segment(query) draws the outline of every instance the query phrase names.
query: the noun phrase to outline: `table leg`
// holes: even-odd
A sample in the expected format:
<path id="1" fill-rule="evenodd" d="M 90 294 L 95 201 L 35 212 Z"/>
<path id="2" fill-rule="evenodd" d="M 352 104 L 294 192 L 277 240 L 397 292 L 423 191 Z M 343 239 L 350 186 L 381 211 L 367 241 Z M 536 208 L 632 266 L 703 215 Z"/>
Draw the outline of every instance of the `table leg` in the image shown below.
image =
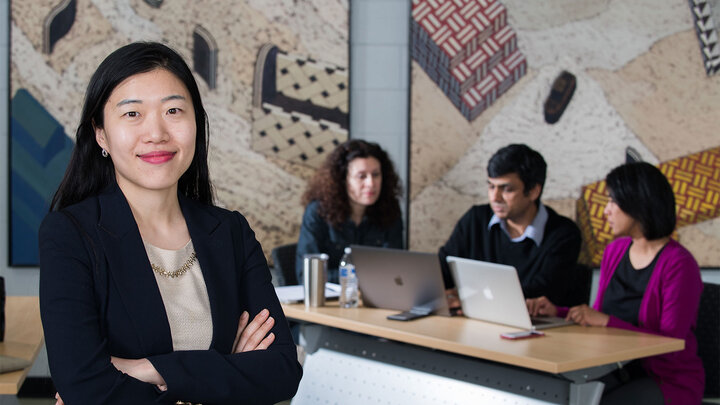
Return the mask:
<path id="1" fill-rule="evenodd" d="M 569 405 L 599 405 L 604 387 L 604 383 L 597 381 L 582 383 L 581 384 L 573 383 L 570 386 L 570 396 Z"/>

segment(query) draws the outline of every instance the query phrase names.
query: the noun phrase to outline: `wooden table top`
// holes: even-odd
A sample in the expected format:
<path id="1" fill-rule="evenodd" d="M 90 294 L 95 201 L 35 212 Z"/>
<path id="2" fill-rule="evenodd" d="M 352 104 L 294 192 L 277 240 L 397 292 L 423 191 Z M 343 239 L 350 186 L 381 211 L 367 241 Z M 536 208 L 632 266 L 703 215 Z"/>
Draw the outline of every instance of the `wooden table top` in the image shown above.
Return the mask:
<path id="1" fill-rule="evenodd" d="M 5 311 L 6 323 L 4 342 L 0 342 L 0 354 L 15 357 L 26 359 L 32 364 L 36 358 L 44 342 L 43 331 L 40 317 L 39 300 L 36 296 L 29 297 L 9 296 L 6 299 Z M 0 394 L 17 394 L 31 367 L 21 370 L 0 374 Z"/>
<path id="2" fill-rule="evenodd" d="M 375 336 L 425 347 L 552 373 L 560 373 L 682 350 L 684 346 L 684 340 L 613 328 L 597 327 L 585 327 L 576 325 L 547 329 L 544 337 L 516 340 L 501 339 L 500 333 L 520 330 L 512 327 L 459 317 L 432 316 L 407 322 L 387 320 L 386 316 L 400 311 L 371 308 L 341 309 L 334 302 L 327 306 L 305 309 L 304 304 L 285 304 L 283 308 L 288 318 Z"/>

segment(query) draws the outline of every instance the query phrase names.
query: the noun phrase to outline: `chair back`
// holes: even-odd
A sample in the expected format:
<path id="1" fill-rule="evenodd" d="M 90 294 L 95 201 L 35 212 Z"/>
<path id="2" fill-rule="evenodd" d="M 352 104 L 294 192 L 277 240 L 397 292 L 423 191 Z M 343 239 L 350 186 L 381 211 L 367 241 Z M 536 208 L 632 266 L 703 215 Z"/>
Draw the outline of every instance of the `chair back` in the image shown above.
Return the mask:
<path id="1" fill-rule="evenodd" d="M 296 249 L 298 244 L 294 243 L 275 247 L 271 252 L 271 256 L 273 261 L 275 270 L 280 270 L 273 272 L 273 275 L 278 277 L 277 284 L 278 286 L 291 285 L 297 285 L 298 283 L 297 277 L 295 271 Z"/>
<path id="2" fill-rule="evenodd" d="M 697 321 L 696 336 L 698 344 L 698 355 L 702 360 L 705 371 L 706 378 L 705 391 L 704 396 L 707 398 L 713 398 L 720 397 L 720 285 L 709 283 L 703 283 L 703 291 L 700 302 Z"/>

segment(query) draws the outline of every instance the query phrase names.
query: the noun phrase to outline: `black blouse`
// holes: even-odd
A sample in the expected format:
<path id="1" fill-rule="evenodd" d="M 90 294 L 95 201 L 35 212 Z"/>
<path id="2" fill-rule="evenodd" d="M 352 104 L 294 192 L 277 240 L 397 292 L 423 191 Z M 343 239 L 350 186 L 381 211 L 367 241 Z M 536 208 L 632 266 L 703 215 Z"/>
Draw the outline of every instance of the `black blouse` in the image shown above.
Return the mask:
<path id="1" fill-rule="evenodd" d="M 612 277 L 609 283 L 604 296 L 602 307 L 602 312 L 616 317 L 632 324 L 638 327 L 638 315 L 643 296 L 648 283 L 661 252 L 664 248 L 659 251 L 649 265 L 641 269 L 635 269 L 632 265 L 629 258 L 629 253 L 630 247 L 628 247 Z"/>

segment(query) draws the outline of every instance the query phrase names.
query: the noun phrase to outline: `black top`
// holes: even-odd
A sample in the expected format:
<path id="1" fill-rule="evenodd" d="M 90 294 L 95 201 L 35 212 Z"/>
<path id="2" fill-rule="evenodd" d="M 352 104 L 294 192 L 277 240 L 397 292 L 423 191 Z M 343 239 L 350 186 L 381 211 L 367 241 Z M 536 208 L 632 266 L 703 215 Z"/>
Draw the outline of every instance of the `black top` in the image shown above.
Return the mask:
<path id="1" fill-rule="evenodd" d="M 552 208 L 546 206 L 548 217 L 541 246 L 537 246 L 533 240 L 527 238 L 520 242 L 513 242 L 498 224 L 487 229 L 494 212 L 488 204 L 473 206 L 457 223 L 453 232 L 444 246 L 440 249 L 439 254 L 447 289 L 455 286 L 446 261 L 447 255 L 511 265 L 517 269 L 525 298 L 545 296 L 557 305 L 564 306 L 578 304 L 568 301 L 574 287 L 572 282 L 581 243 L 580 231 L 573 221 L 556 213 Z"/>
<path id="2" fill-rule="evenodd" d="M 602 305 L 602 312 L 638 326 L 638 316 L 641 303 L 648 283 L 660 255 L 661 249 L 650 264 L 644 268 L 640 269 L 635 269 L 629 259 L 629 253 L 630 249 L 628 248 L 618 265 L 606 289 Z"/>
<path id="3" fill-rule="evenodd" d="M 304 254 L 321 253 L 326 253 L 329 257 L 327 268 L 328 281 L 337 283 L 339 262 L 344 252 L 344 248 L 353 244 L 369 246 L 394 248 L 399 249 L 403 247 L 402 236 L 403 227 L 401 218 L 398 218 L 389 228 L 383 228 L 368 221 L 366 216 L 358 226 L 350 218 L 336 228 L 327 223 L 318 213 L 320 205 L 318 201 L 312 201 L 306 208 L 303 218 L 296 253 L 296 272 L 299 284 L 303 284 L 303 258 Z"/>

